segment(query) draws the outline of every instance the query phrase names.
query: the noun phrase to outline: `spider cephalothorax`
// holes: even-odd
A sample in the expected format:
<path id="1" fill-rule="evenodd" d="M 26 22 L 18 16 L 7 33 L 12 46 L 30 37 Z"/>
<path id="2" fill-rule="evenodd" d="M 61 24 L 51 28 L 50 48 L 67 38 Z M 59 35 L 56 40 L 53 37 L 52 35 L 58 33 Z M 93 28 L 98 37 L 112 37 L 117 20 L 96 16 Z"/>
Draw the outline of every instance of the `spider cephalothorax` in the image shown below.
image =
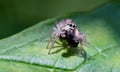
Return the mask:
<path id="1" fill-rule="evenodd" d="M 66 41 L 68 45 L 68 48 L 75 47 L 77 47 L 80 42 L 80 47 L 82 51 L 82 47 L 84 43 L 85 44 L 86 43 L 86 39 L 85 38 L 84 33 L 78 31 L 77 25 L 70 19 L 65 19 L 67 20 L 63 20 L 56 24 L 57 25 L 53 28 L 54 30 L 52 34 L 51 38 L 47 46 L 48 47 L 50 45 L 50 48 L 48 53 L 50 53 L 51 50 L 58 39 L 62 39 Z M 51 43 L 51 45 L 49 44 Z"/>

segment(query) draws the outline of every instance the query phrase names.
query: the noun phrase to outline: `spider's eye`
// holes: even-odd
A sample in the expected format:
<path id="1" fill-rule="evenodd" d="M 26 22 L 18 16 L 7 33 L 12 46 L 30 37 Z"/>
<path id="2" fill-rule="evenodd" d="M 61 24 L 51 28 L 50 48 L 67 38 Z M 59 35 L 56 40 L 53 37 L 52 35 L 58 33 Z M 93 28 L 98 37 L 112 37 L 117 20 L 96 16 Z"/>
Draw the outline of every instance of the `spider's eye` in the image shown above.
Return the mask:
<path id="1" fill-rule="evenodd" d="M 74 28 L 77 26 L 73 25 L 73 29 Z"/>
<path id="2" fill-rule="evenodd" d="M 71 27 L 72 27 L 72 24 L 68 25 Z"/>

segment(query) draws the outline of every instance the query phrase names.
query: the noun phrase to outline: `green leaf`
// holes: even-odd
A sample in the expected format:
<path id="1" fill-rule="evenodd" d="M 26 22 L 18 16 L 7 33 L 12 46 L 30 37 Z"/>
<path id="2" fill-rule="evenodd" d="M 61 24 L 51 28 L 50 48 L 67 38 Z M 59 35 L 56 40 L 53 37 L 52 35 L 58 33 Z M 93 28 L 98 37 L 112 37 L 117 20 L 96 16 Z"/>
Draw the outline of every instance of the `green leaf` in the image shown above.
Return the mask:
<path id="1" fill-rule="evenodd" d="M 39 23 L 19 33 L 5 39 L 0 40 L 0 72 L 52 72 L 50 71 L 59 72 L 108 72 L 120 72 L 120 44 L 119 46 L 120 40 L 120 30 L 119 32 L 120 24 L 120 4 L 118 3 L 110 3 L 98 8 L 95 10 L 91 12 L 85 13 L 75 13 L 62 17 L 55 18 L 46 20 Z M 77 50 L 75 49 L 69 49 L 71 50 L 65 49 L 61 44 L 60 48 L 56 43 L 56 47 L 51 50 L 52 54 L 49 55 L 48 52 L 49 49 L 45 49 L 48 41 L 50 37 L 51 31 L 55 24 L 53 23 L 57 20 L 65 19 L 68 18 L 73 19 L 74 22 L 76 22 L 81 31 L 85 33 L 87 40 L 91 45 L 88 47 L 84 46 L 84 53 L 83 57 L 78 56 L 79 54 L 76 55 Z"/>

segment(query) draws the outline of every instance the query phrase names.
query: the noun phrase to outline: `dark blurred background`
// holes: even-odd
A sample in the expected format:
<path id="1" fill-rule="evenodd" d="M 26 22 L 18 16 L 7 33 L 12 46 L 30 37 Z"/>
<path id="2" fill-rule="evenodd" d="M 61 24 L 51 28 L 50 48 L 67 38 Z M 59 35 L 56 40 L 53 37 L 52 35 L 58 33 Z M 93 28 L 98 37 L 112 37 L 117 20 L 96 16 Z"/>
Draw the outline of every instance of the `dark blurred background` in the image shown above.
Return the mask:
<path id="1" fill-rule="evenodd" d="M 26 28 L 35 24 L 43 20 L 48 19 L 53 17 L 58 16 L 64 15 L 72 12 L 82 12 L 80 11 L 84 12 L 92 10 L 104 4 L 109 2 L 111 0 L 0 0 L 0 39 L 10 36 L 21 31 Z"/>

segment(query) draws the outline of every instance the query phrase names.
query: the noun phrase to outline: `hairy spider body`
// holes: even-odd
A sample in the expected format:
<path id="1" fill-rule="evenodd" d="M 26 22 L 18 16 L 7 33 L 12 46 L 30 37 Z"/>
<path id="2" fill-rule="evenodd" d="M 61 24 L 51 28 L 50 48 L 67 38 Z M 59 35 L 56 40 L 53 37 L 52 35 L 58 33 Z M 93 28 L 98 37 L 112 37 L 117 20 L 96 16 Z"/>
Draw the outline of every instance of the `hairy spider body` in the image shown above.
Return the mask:
<path id="1" fill-rule="evenodd" d="M 49 46 L 50 45 L 50 48 L 48 53 L 50 54 L 50 52 L 57 40 L 60 39 L 65 40 L 67 42 L 68 48 L 71 48 L 79 46 L 77 45 L 80 44 L 80 49 L 82 50 L 83 45 L 86 43 L 86 39 L 84 33 L 78 31 L 77 25 L 70 19 L 65 19 L 67 20 L 64 20 L 58 23 L 56 23 L 56 26 L 52 29 L 54 30 L 51 37 L 50 41 L 48 42 L 47 49 Z M 51 43 L 51 45 L 49 44 Z"/>
<path id="2" fill-rule="evenodd" d="M 69 31 L 66 33 L 67 38 L 66 36 L 66 41 L 68 42 L 68 46 L 71 48 L 72 47 L 77 47 L 79 43 L 78 38 L 74 36 L 74 34 Z"/>

